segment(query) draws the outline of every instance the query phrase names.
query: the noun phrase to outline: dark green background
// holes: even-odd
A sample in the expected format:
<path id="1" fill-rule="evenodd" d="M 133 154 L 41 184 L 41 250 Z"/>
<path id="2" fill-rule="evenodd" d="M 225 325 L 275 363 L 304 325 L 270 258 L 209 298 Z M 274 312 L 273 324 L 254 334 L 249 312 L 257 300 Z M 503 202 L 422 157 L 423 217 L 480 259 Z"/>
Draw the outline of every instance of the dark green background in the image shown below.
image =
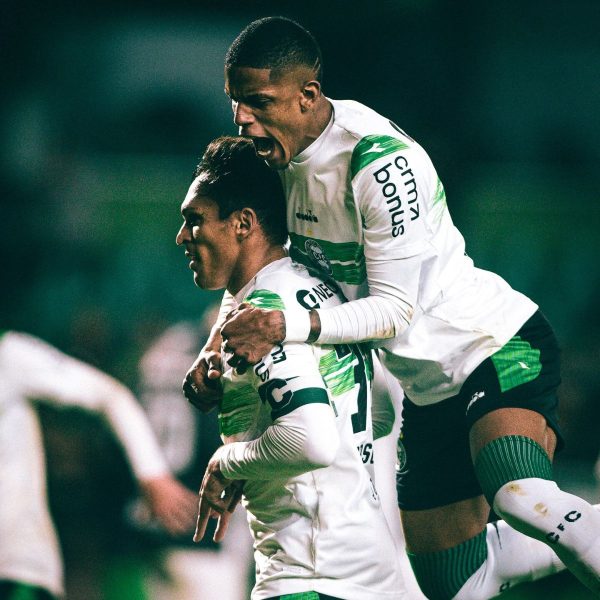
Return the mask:
<path id="1" fill-rule="evenodd" d="M 182 251 L 173 243 L 180 221 L 179 208 L 198 158 L 212 137 L 235 131 L 222 82 L 222 59 L 227 46 L 243 26 L 253 18 L 277 13 L 296 18 L 313 32 L 322 45 L 325 64 L 324 90 L 330 97 L 358 99 L 391 118 L 427 149 L 445 185 L 450 209 L 467 242 L 467 250 L 478 266 L 495 270 L 538 303 L 555 326 L 563 349 L 564 375 L 561 413 L 568 444 L 557 472 L 598 502 L 590 468 L 599 451 L 600 398 L 598 293 L 600 289 L 599 249 L 600 68 L 599 6 L 596 0 L 551 1 L 457 2 L 435 0 L 280 2 L 139 1 L 49 2 L 3 0 L 0 18 L 0 148 L 2 284 L 1 327 L 27 330 L 107 370 L 135 388 L 137 362 L 148 341 L 172 321 L 197 317 L 217 295 L 195 289 Z"/>

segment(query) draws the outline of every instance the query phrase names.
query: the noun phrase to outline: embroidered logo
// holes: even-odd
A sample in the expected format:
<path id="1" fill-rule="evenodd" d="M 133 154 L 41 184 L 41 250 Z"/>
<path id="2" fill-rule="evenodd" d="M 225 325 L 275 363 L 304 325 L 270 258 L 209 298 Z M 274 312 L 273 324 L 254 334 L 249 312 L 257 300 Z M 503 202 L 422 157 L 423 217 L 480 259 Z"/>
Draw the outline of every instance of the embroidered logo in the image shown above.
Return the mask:
<path id="1" fill-rule="evenodd" d="M 309 239 L 305 243 L 305 250 L 310 258 L 318 267 L 322 271 L 329 276 L 331 276 L 333 272 L 332 268 L 320 245 L 315 240 Z"/>
<path id="2" fill-rule="evenodd" d="M 399 473 L 404 472 L 407 464 L 407 456 L 405 448 L 399 436 L 397 443 L 397 452 L 396 471 Z"/>

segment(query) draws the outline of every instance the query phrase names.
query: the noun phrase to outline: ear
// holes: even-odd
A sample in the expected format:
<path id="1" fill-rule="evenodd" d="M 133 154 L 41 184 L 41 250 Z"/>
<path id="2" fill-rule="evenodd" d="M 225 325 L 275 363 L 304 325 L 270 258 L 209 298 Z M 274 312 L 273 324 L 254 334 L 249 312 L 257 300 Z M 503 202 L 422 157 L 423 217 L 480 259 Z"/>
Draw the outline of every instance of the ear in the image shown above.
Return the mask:
<path id="1" fill-rule="evenodd" d="M 300 104 L 302 113 L 312 110 L 315 104 L 321 95 L 321 86 L 319 82 L 315 80 L 311 80 L 304 83 L 301 90 L 301 95 Z"/>
<path id="2" fill-rule="evenodd" d="M 258 227 L 259 227 L 258 218 L 254 210 L 246 207 L 238 211 L 236 221 L 236 234 L 239 240 L 241 241 L 246 238 Z"/>

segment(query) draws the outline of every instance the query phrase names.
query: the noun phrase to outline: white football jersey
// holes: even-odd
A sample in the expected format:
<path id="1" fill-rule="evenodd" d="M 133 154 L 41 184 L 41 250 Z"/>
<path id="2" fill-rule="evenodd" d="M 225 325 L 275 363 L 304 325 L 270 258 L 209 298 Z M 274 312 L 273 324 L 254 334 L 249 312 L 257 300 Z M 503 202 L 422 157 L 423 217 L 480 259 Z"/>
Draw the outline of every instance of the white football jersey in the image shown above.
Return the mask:
<path id="1" fill-rule="evenodd" d="M 298 343 L 286 343 L 277 346 L 252 369 L 239 376 L 230 368 L 223 375 L 224 392 L 219 418 L 224 442 L 247 442 L 260 436 L 282 415 L 292 416 L 299 407 L 315 404 L 333 411 L 341 445 L 332 464 L 300 475 L 247 479 L 244 488 L 244 501 L 255 546 L 256 582 L 252 597 L 258 599 L 312 590 L 349 600 L 370 600 L 405 597 L 395 546 L 367 468 L 373 463 L 370 409 L 372 366 L 370 354 L 358 346 L 314 346 Z M 236 297 L 237 301 L 268 309 L 283 309 L 287 306 L 310 303 L 333 307 L 341 302 L 335 287 L 310 275 L 305 267 L 283 258 L 264 267 Z M 308 439 L 309 444 L 329 444 L 327 439 Z"/>
<path id="2" fill-rule="evenodd" d="M 281 174 L 286 193 L 292 259 L 317 268 L 337 282 L 349 300 L 369 296 L 369 275 L 381 289 L 391 282 L 389 294 L 402 299 L 412 317 L 408 328 L 383 344 L 382 361 L 400 381 L 408 397 L 417 404 L 430 404 L 455 395 L 466 378 L 481 362 L 503 346 L 538 308 L 531 300 L 513 289 L 498 275 L 476 268 L 465 252 L 464 239 L 452 222 L 446 203 L 444 188 L 426 152 L 391 121 L 357 102 L 332 100 L 333 118 L 321 136 L 294 159 Z M 389 274 L 387 280 L 375 279 L 373 272 Z"/>

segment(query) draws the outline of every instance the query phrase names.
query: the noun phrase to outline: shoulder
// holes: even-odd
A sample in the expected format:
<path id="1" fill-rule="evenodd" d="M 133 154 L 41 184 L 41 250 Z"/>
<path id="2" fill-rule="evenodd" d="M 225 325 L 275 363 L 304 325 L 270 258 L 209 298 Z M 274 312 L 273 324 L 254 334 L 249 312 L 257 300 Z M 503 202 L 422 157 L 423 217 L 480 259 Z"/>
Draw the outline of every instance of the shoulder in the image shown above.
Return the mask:
<path id="1" fill-rule="evenodd" d="M 405 155 L 412 155 L 412 161 L 429 162 L 429 158 L 421 146 L 389 118 L 381 115 L 372 109 L 358 102 L 349 100 L 331 100 L 335 113 L 334 123 L 337 135 L 346 138 L 346 147 L 350 154 L 351 180 L 368 167 L 373 168 L 387 157 L 401 153 Z"/>
<path id="2" fill-rule="evenodd" d="M 314 308 L 318 302 L 333 306 L 339 304 L 343 301 L 339 290 L 333 282 L 325 282 L 302 265 L 293 261 L 289 257 L 272 263 L 268 269 L 263 269 L 256 277 L 255 284 L 242 300 L 257 307 L 274 310 L 286 310 L 300 307 L 306 309 Z"/>

